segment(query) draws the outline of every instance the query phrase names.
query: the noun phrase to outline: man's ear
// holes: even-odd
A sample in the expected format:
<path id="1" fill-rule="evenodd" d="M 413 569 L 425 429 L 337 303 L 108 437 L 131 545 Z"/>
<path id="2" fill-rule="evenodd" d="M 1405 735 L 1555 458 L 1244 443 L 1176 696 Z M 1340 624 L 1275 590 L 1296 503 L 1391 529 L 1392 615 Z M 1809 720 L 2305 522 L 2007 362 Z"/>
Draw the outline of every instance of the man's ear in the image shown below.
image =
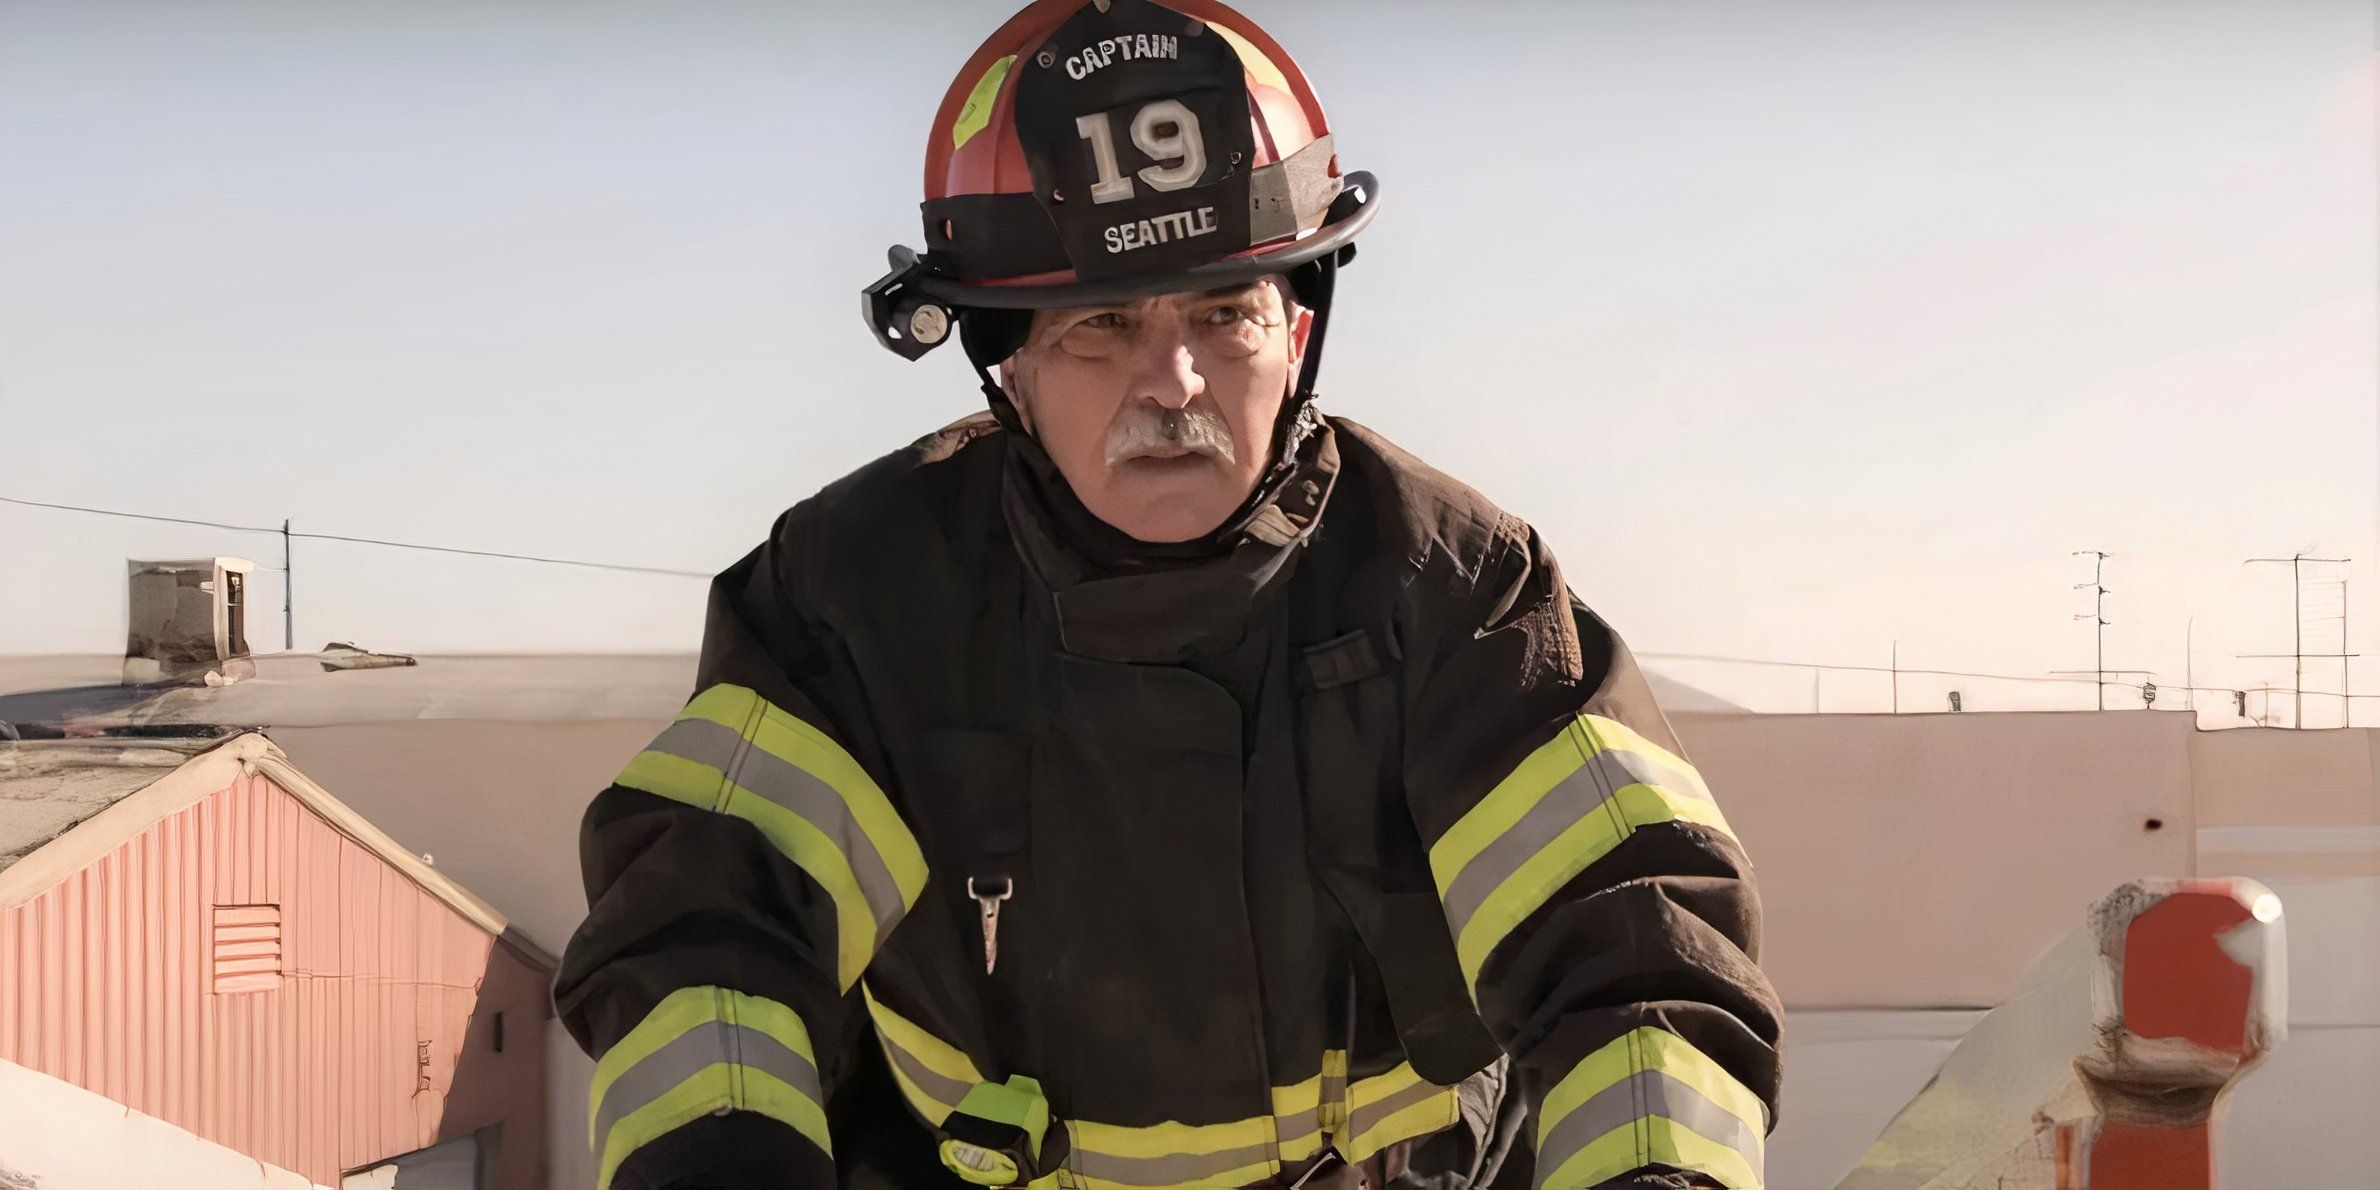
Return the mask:
<path id="1" fill-rule="evenodd" d="M 1017 356 L 1012 356 L 998 365 L 997 374 L 999 383 L 1027 433 L 1034 431 L 1032 416 L 1025 401 L 1021 399 L 1019 387 L 1016 381 L 1017 367 Z"/>
<path id="2" fill-rule="evenodd" d="M 1313 324 L 1313 311 L 1302 306 L 1295 307 L 1290 326 L 1291 337 L 1290 364 L 1293 370 L 1302 363 L 1304 353 Z"/>

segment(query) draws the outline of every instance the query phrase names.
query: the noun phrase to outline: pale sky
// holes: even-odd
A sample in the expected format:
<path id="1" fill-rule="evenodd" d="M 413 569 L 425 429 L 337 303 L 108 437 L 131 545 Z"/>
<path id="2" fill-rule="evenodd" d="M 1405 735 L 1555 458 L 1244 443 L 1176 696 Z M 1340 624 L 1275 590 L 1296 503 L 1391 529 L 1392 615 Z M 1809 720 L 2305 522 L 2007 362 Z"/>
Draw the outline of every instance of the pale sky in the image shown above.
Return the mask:
<path id="1" fill-rule="evenodd" d="M 2380 327 L 2372 6 L 2366 2 L 1405 4 L 1248 0 L 1320 87 L 1345 164 L 1381 175 L 1384 209 L 1343 281 L 1323 388 L 1326 407 L 1368 423 L 1542 527 L 1576 587 L 1642 651 L 1849 664 L 1910 666 L 2032 676 L 2092 666 L 2084 549 L 2110 550 L 2108 663 L 2181 684 L 2187 632 L 2199 685 L 2286 683 L 2289 664 L 2232 659 L 2292 647 L 2287 571 L 2240 560 L 2307 549 L 2348 556 L 2366 607 L 2350 647 L 2380 654 Z M 712 571 L 755 544 L 780 508 L 979 403 L 957 351 L 908 365 L 872 344 L 855 311 L 890 242 L 913 243 L 924 132 L 950 75 L 1007 10 L 1005 4 L 0 3 L 0 496 L 452 545 Z M 296 639 L 429 653 L 689 649 L 699 637 L 702 582 L 299 542 Z M 278 539 L 0 506 L 0 532 L 18 571 L 0 608 L 0 653 L 110 651 L 122 645 L 123 558 L 238 553 L 278 565 Z M 1810 671 L 1672 662 L 1676 675 L 1762 709 L 1807 709 Z M 2089 705 L 2089 687 L 1919 680 L 1903 685 L 1905 706 Z M 1883 709 L 1889 680 L 1831 675 L 1827 710 Z M 277 574 L 261 575 L 252 639 L 279 646 Z"/>

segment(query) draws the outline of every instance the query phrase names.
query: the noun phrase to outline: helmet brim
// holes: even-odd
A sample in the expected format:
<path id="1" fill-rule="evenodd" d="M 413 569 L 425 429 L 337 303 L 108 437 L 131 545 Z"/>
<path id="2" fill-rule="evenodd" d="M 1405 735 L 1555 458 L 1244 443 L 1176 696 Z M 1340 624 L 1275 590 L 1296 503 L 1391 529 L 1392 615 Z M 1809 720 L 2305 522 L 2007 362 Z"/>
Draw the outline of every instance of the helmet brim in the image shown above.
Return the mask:
<path id="1" fill-rule="evenodd" d="M 1308 264 L 1349 245 L 1377 213 L 1379 188 L 1376 178 L 1366 170 L 1345 174 L 1341 193 L 1320 227 L 1302 238 L 1271 251 L 1227 258 L 1160 274 L 1046 284 L 990 284 L 924 272 L 912 279 L 915 292 L 954 308 L 1047 309 L 1120 303 L 1163 294 L 1209 290 L 1252 281 Z"/>

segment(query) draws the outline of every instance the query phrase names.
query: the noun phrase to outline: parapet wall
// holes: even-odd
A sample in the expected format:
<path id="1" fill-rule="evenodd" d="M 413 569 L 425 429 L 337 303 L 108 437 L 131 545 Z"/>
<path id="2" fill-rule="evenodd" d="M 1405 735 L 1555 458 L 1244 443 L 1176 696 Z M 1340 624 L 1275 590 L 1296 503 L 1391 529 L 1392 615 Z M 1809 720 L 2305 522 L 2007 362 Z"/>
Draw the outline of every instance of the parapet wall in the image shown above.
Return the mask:
<path id="1" fill-rule="evenodd" d="M 2141 712 L 1885 715 L 1677 715 L 1674 726 L 1751 854 L 1768 914 L 1763 964 L 1792 1008 L 1988 1006 L 2007 999 L 2028 964 L 2107 888 L 2144 876 L 2346 876 L 2379 873 L 2380 795 L 2374 792 L 2375 730 L 2198 732 L 2184 716 Z"/>

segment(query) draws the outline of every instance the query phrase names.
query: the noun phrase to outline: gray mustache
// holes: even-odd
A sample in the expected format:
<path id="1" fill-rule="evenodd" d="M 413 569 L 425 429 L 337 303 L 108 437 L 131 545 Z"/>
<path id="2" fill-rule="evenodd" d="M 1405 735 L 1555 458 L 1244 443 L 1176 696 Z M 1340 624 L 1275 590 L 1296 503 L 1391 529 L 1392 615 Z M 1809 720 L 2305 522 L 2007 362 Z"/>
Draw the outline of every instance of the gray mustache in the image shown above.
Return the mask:
<path id="1" fill-rule="evenodd" d="M 1229 427 L 1219 414 L 1203 408 L 1165 409 L 1141 403 L 1111 430 L 1104 457 L 1111 467 L 1133 457 L 1167 449 L 1185 449 L 1213 456 L 1228 464 L 1236 463 L 1236 447 Z"/>

